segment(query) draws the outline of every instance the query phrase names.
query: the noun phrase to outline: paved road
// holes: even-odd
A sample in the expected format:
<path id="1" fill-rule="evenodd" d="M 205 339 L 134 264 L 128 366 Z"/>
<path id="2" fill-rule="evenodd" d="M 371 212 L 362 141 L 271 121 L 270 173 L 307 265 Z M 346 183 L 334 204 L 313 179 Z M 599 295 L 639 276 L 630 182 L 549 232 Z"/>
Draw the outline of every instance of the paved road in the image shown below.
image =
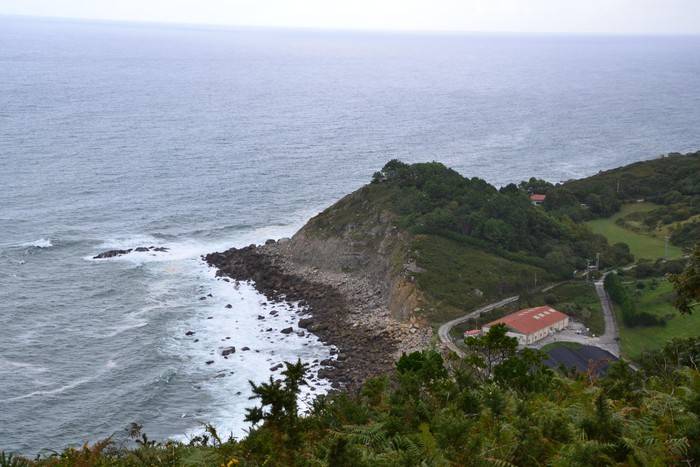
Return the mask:
<path id="1" fill-rule="evenodd" d="M 595 282 L 595 288 L 600 300 L 605 322 L 605 333 L 599 337 L 599 346 L 610 352 L 614 355 L 619 358 L 620 352 L 618 339 L 619 335 L 611 302 L 609 297 L 604 287 L 605 274 L 603 278 Z"/>
<path id="2" fill-rule="evenodd" d="M 604 334 L 594 337 L 576 333 L 576 327 L 564 330 L 551 335 L 531 345 L 532 348 L 541 348 L 549 344 L 556 342 L 575 342 L 586 345 L 589 345 L 601 348 L 609 352 L 619 359 L 620 351 L 618 337 L 618 330 L 614 315 L 612 306 L 608 295 L 604 288 L 604 278 L 594 283 L 596 292 L 599 298 L 604 318 L 605 329 Z"/>
<path id="3" fill-rule="evenodd" d="M 450 333 L 453 327 L 464 322 L 481 315 L 481 314 L 517 301 L 520 296 L 514 296 L 479 308 L 461 317 L 443 324 L 438 331 L 438 335 L 442 344 L 457 354 L 460 358 L 464 358 L 467 355 L 451 340 Z"/>

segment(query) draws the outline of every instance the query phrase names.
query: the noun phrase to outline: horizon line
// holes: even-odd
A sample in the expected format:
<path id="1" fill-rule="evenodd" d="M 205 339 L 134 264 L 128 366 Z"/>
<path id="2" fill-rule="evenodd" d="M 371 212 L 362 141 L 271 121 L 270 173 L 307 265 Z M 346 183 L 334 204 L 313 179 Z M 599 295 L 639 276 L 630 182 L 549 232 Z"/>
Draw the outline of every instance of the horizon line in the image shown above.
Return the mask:
<path id="1" fill-rule="evenodd" d="M 692 37 L 700 36 L 700 32 L 614 32 L 588 31 L 517 31 L 495 30 L 444 30 L 389 28 L 335 27 L 275 25 L 252 25 L 225 23 L 186 22 L 163 20 L 142 20 L 119 18 L 75 17 L 69 16 L 51 16 L 0 13 L 0 18 L 10 18 L 43 20 L 63 22 L 122 24 L 145 26 L 151 25 L 160 26 L 171 26 L 184 28 L 270 30 L 332 32 L 369 33 L 407 35 L 507 35 L 530 36 L 588 36 L 611 37 Z"/>

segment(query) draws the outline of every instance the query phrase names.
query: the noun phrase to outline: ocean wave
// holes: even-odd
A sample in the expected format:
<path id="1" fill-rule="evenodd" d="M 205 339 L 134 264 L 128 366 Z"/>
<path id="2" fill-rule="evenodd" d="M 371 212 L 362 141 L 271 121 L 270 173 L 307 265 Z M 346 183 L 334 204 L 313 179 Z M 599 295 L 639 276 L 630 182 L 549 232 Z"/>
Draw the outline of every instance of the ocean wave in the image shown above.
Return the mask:
<path id="1" fill-rule="evenodd" d="M 4 358 L 0 358 L 0 373 L 4 371 L 16 371 L 17 369 L 21 369 L 31 373 L 42 373 L 48 371 L 47 368 L 39 366 L 34 364 L 9 360 Z"/>
<path id="2" fill-rule="evenodd" d="M 82 385 L 91 381 L 95 379 L 98 376 L 93 376 L 79 379 L 67 384 L 54 389 L 42 390 L 37 390 L 23 395 L 1 400 L 0 399 L 0 403 L 6 403 L 13 402 L 26 399 L 37 396 L 53 395 L 62 393 L 66 391 Z"/>
<path id="3" fill-rule="evenodd" d="M 130 330 L 143 327 L 148 325 L 148 322 L 144 320 L 140 320 L 135 322 L 119 326 L 114 327 L 108 330 L 108 332 L 98 334 L 97 337 L 102 339 L 113 338 L 122 333 Z"/>
<path id="4" fill-rule="evenodd" d="M 19 245 L 23 247 L 46 248 L 50 248 L 54 246 L 50 239 L 44 238 L 40 238 L 40 239 L 31 242 L 27 242 Z"/>

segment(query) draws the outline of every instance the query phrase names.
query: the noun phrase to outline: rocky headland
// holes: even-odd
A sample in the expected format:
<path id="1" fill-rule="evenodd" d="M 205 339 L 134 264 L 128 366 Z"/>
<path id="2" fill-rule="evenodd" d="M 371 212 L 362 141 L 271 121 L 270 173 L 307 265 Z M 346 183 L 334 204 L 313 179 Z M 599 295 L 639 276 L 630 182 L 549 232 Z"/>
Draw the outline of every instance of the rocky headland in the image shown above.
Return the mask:
<path id="1" fill-rule="evenodd" d="M 357 206 L 364 198 L 361 190 L 350 195 L 314 218 L 291 239 L 269 240 L 263 245 L 254 245 L 206 255 L 206 262 L 219 269 L 217 274 L 239 281 L 251 281 L 259 292 L 274 301 L 298 302 L 309 316 L 300 320 L 299 326 L 339 349 L 335 358 L 325 361 L 319 376 L 330 379 L 336 386 L 356 390 L 365 379 L 390 372 L 401 353 L 424 348 L 431 342 L 432 332 L 430 325 L 420 317 L 421 294 L 405 272 L 412 266 L 403 262 L 405 243 L 399 230 L 394 227 L 392 216 L 375 205 Z M 346 221 L 351 213 L 352 221 Z"/>

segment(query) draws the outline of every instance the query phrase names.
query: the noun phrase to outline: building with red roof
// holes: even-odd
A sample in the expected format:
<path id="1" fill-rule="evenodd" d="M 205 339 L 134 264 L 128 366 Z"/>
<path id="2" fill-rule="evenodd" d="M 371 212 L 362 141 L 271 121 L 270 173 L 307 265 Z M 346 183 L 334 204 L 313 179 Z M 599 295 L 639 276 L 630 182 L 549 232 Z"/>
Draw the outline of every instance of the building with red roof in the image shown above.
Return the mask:
<path id="1" fill-rule="evenodd" d="M 569 317 L 565 314 L 556 310 L 548 305 L 521 310 L 491 322 L 482 327 L 482 332 L 486 333 L 493 326 L 497 324 L 504 324 L 508 329 L 508 335 L 517 338 L 520 345 L 529 345 L 565 328 L 569 325 Z"/>
<path id="2" fill-rule="evenodd" d="M 543 204 L 546 198 L 546 195 L 542 194 L 531 194 L 529 198 L 532 204 L 538 206 Z"/>

